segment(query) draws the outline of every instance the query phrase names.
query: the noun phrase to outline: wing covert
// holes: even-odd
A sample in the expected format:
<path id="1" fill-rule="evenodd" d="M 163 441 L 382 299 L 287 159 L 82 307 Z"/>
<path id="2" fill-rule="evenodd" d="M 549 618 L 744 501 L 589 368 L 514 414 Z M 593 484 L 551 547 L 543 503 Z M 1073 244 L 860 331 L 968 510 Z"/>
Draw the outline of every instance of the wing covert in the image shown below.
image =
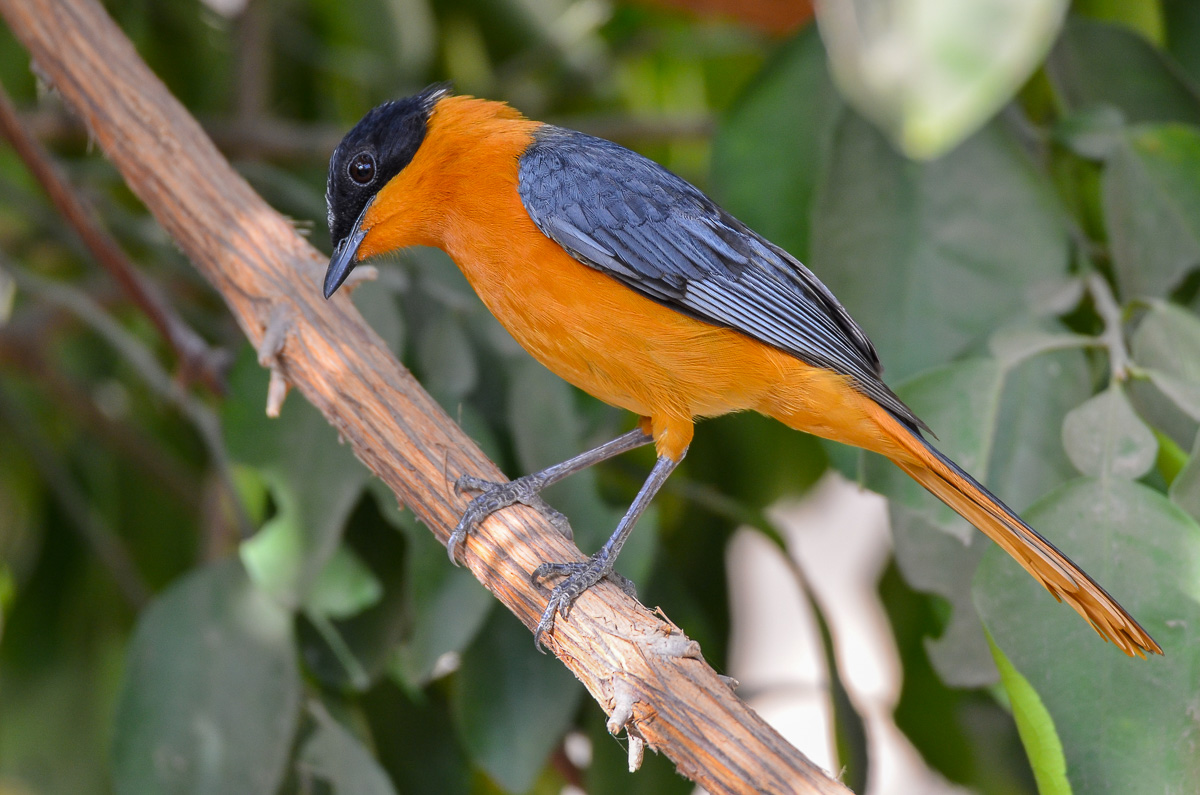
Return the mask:
<path id="1" fill-rule="evenodd" d="M 852 376 L 860 389 L 905 422 L 926 427 L 880 379 L 881 368 L 876 351 L 866 335 L 827 288 L 803 264 L 732 217 L 694 186 L 648 159 L 610 141 L 547 125 L 541 128 L 519 162 L 519 192 L 525 208 L 537 227 L 581 262 L 614 277 L 645 296 L 705 322 L 728 327 L 791 354 L 805 362 Z"/>

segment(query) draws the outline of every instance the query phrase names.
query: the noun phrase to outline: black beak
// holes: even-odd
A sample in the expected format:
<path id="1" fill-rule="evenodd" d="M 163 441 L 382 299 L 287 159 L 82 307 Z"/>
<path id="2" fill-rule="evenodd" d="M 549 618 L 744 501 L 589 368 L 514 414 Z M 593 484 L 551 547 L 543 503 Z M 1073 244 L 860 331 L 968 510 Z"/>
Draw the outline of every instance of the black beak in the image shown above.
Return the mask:
<path id="1" fill-rule="evenodd" d="M 340 243 L 335 250 L 328 267 L 324 282 L 323 294 L 326 299 L 330 298 L 346 279 L 357 263 L 356 255 L 359 247 L 366 235 L 366 231 L 360 229 L 357 222 L 351 231 Z"/>

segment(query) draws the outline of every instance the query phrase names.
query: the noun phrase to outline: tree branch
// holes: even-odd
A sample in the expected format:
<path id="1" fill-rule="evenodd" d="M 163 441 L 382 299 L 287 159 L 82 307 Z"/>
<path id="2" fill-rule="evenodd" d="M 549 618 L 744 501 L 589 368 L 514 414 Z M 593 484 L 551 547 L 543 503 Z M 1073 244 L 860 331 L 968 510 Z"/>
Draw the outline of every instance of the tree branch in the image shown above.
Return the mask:
<path id="1" fill-rule="evenodd" d="M 1092 296 L 1096 312 L 1104 321 L 1104 328 L 1100 338 L 1109 354 L 1110 380 L 1123 381 L 1130 377 L 1131 359 L 1124 337 L 1124 321 L 1121 309 L 1107 281 L 1098 273 L 1094 271 L 1086 276 L 1087 290 Z"/>
<path id="2" fill-rule="evenodd" d="M 497 480 L 503 476 L 397 362 L 344 296 L 323 301 L 319 284 L 326 260 L 228 166 L 197 123 L 143 64 L 129 42 L 95 0 L 0 0 L 0 12 L 136 193 L 225 300 L 248 337 L 259 346 L 272 314 L 289 325 L 281 348 L 263 353 L 335 426 L 357 454 L 444 543 L 466 504 L 450 486 L 462 474 Z M 609 725 L 626 729 L 672 759 L 682 773 L 714 793 L 847 793 L 737 699 L 678 629 L 628 598 L 615 586 L 605 582 L 581 597 L 567 620 L 559 619 L 548 644 L 614 719 Z M 529 509 L 514 508 L 487 519 L 466 543 L 463 556 L 472 573 L 530 628 L 545 606 L 545 596 L 531 585 L 527 576 L 542 560 L 581 560 L 580 554 L 543 517 Z"/>

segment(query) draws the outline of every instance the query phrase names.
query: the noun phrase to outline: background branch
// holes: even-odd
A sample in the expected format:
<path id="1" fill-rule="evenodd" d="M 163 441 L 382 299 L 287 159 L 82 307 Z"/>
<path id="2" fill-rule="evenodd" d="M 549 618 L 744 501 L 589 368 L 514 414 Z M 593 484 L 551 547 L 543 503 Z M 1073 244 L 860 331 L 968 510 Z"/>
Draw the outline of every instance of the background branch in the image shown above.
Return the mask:
<path id="1" fill-rule="evenodd" d="M 46 75 L 82 119 L 128 183 L 202 273 L 219 291 L 255 346 L 266 336 L 269 317 L 287 324 L 285 342 L 274 358 L 274 368 L 298 387 L 351 444 L 355 452 L 444 543 L 465 504 L 449 485 L 463 473 L 496 480 L 503 476 L 396 361 L 344 296 L 327 303 L 320 298 L 319 283 L 325 260 L 230 168 L 197 123 L 148 70 L 123 34 L 94 0 L 0 0 L 0 11 Z M 629 710 L 627 729 L 673 760 L 680 771 L 712 792 L 846 792 L 744 705 L 675 627 L 629 599 L 615 586 L 605 584 L 582 596 L 568 620 L 559 620 L 549 645 L 610 714 L 620 705 Z M 527 627 L 535 624 L 546 599 L 528 582 L 528 574 L 540 561 L 580 559 L 579 553 L 538 514 L 519 508 L 488 520 L 465 546 L 465 564 Z"/>
<path id="2" fill-rule="evenodd" d="M 96 402 L 84 389 L 62 374 L 47 357 L 36 335 L 40 328 L 28 329 L 24 323 L 18 331 L 11 323 L 0 332 L 0 361 L 26 373 L 40 388 L 43 395 L 57 403 L 89 432 L 138 466 L 143 475 L 153 479 L 170 493 L 172 499 L 194 510 L 199 510 L 201 503 L 192 479 L 181 463 L 161 450 L 135 425 L 108 416 L 96 406 Z"/>
<path id="3" fill-rule="evenodd" d="M 85 293 L 65 283 L 47 280 L 30 273 L 10 267 L 8 271 L 21 289 L 38 294 L 49 303 L 60 306 L 75 315 L 107 342 L 132 368 L 152 392 L 177 407 L 197 432 L 223 484 L 243 537 L 248 537 L 253 528 L 238 499 L 230 461 L 215 412 L 176 381 L 161 367 L 150 350 L 118 323 Z"/>
<path id="4" fill-rule="evenodd" d="M 75 230 L 91 254 L 103 266 L 148 318 L 175 352 L 184 382 L 198 381 L 217 394 L 223 394 L 225 374 L 231 362 L 227 352 L 212 348 L 178 316 L 148 281 L 137 272 L 119 245 L 100 224 L 94 211 L 72 189 L 41 144 L 25 129 L 6 91 L 0 85 L 0 130 L 41 185 L 59 212 Z"/>

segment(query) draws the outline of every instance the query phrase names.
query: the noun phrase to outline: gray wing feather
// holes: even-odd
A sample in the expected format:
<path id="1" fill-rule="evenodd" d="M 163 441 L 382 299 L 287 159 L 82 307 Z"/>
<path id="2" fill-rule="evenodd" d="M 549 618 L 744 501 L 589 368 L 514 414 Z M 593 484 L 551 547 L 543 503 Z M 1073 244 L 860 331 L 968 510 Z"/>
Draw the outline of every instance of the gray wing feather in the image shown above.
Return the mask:
<path id="1" fill-rule="evenodd" d="M 704 321 L 728 327 L 791 354 L 805 362 L 851 376 L 860 389 L 901 420 L 917 428 L 926 427 L 882 381 L 879 357 L 866 335 L 827 288 L 804 265 L 730 216 L 694 186 L 649 160 L 612 142 L 546 125 L 520 159 L 518 189 L 525 208 L 537 227 L 581 262 L 614 277 L 649 298 Z"/>

